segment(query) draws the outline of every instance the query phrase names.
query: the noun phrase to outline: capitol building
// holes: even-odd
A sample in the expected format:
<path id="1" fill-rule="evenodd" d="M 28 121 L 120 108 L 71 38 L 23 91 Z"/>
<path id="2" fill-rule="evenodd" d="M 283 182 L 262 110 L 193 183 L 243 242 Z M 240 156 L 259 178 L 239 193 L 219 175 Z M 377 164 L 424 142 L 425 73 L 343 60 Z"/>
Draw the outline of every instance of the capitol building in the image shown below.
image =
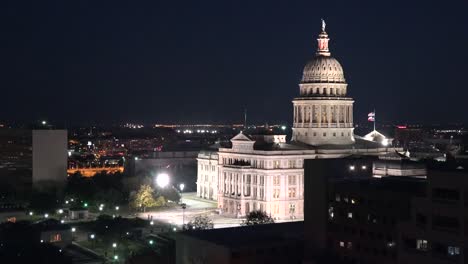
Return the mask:
<path id="1" fill-rule="evenodd" d="M 205 199 L 216 200 L 221 214 L 233 217 L 243 217 L 253 210 L 262 210 L 276 219 L 302 219 L 304 214 L 303 210 L 304 172 L 303 165 L 305 159 L 314 159 L 337 158 L 352 155 L 371 155 L 378 156 L 393 152 L 393 149 L 382 144 L 354 134 L 353 115 L 353 99 L 347 96 L 347 85 L 343 69 L 338 60 L 332 57 L 329 48 L 329 38 L 323 21 L 321 33 L 317 37 L 318 47 L 314 57 L 305 65 L 299 88 L 299 96 L 292 100 L 294 110 L 292 139 L 288 142 L 285 135 L 248 135 L 241 132 L 231 139 L 232 147 L 221 147 L 216 151 L 203 151 L 198 154 L 197 195 Z"/>

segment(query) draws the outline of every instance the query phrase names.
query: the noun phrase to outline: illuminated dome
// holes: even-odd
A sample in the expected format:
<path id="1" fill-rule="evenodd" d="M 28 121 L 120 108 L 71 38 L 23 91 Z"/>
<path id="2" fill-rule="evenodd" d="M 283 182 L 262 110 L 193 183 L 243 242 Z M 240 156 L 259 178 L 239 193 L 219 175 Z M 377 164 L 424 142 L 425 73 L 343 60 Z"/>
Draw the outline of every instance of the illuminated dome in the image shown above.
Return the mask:
<path id="1" fill-rule="evenodd" d="M 318 54 L 315 58 L 307 63 L 305 67 L 303 72 L 302 83 L 345 83 L 344 73 L 342 67 L 338 61 L 334 58 L 330 56 L 326 56 Z"/>

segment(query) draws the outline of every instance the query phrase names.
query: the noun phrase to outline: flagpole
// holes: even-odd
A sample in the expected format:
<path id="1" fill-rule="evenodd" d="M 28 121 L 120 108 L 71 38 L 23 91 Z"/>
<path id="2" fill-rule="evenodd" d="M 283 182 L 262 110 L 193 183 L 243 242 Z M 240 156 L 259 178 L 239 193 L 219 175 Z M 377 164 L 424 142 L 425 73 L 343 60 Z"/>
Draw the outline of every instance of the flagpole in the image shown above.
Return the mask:
<path id="1" fill-rule="evenodd" d="M 376 131 L 376 112 L 374 107 L 374 123 L 373 121 L 374 125 L 374 131 Z"/>

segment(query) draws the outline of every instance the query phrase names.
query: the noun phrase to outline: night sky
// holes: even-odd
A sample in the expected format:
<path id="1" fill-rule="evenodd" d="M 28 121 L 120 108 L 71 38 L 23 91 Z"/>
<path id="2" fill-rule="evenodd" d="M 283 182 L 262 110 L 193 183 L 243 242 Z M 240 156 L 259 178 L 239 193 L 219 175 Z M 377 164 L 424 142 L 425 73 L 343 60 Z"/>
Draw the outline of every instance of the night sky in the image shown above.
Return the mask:
<path id="1" fill-rule="evenodd" d="M 2 0 L 0 11 L 0 85 L 1 89 L 0 120 L 30 122 L 40 119 L 77 124 L 129 121 L 148 122 L 241 122 L 245 106 L 251 122 L 292 122 L 292 99 L 299 94 L 298 86 L 305 63 L 314 56 L 321 17 L 326 20 L 332 54 L 343 66 L 348 84 L 348 94 L 355 99 L 355 121 L 364 121 L 369 111 L 376 107 L 378 121 L 393 123 L 435 123 L 468 122 L 468 1 L 294 1 L 168 1 L 82 1 Z"/>

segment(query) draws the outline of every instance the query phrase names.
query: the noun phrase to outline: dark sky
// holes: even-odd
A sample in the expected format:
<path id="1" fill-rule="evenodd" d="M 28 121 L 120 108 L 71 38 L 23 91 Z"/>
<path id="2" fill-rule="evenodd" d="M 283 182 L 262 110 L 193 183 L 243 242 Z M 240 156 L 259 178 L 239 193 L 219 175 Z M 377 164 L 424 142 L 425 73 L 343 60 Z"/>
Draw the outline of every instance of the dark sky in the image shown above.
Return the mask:
<path id="1" fill-rule="evenodd" d="M 161 1 L 83 1 L 68 1 L 2 0 L 0 11 L 0 85 L 1 89 L 0 120 L 27 121 L 46 119 L 56 122 L 82 123 L 87 122 L 106 123 L 122 121 L 161 122 L 236 122 L 242 120 L 244 106 L 248 109 L 251 122 L 290 122 L 292 118 L 292 99 L 299 94 L 298 84 L 304 64 L 313 57 L 322 16 L 326 20 L 332 54 L 343 66 L 350 96 L 355 99 L 355 121 L 365 120 L 367 112 L 375 107 L 380 121 L 437 123 L 468 122 L 468 1 L 284 1 L 171 0 Z"/>

